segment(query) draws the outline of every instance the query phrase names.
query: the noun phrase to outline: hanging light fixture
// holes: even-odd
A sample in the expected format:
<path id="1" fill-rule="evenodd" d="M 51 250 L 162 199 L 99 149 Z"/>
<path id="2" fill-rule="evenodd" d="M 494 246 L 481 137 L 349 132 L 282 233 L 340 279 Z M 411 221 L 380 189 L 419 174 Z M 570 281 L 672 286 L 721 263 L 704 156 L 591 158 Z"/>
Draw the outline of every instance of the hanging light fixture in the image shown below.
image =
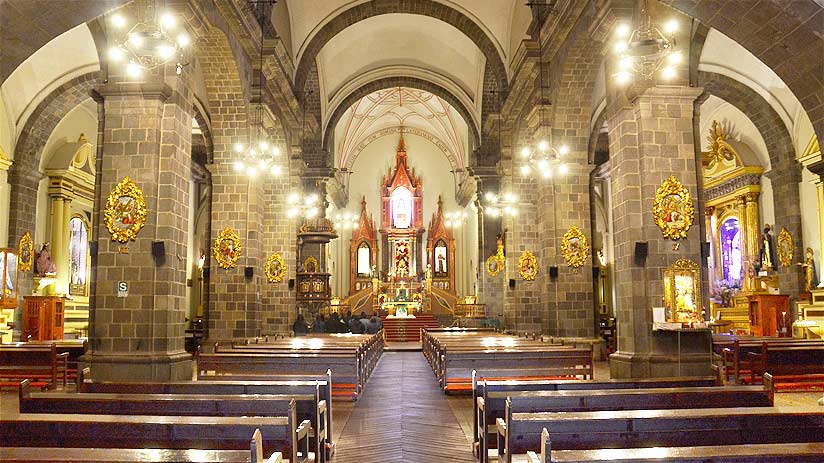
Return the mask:
<path id="1" fill-rule="evenodd" d="M 345 211 L 333 215 L 333 219 L 335 228 L 341 230 L 349 230 L 347 229 L 356 230 L 359 226 L 359 216 L 355 214 Z"/>
<path id="2" fill-rule="evenodd" d="M 184 65 L 188 64 L 186 55 L 191 46 L 191 37 L 179 23 L 177 16 L 169 11 L 160 12 L 154 2 L 146 7 L 144 15 L 144 19 L 139 21 L 132 21 L 121 13 L 117 13 L 111 16 L 110 22 L 114 29 L 124 33 L 115 39 L 115 45 L 109 48 L 108 57 L 111 62 L 124 63 L 126 75 L 132 78 L 140 78 L 144 72 L 172 62 L 176 64 L 176 73 L 180 74 Z M 131 22 L 135 22 L 132 26 L 128 27 Z"/>
<path id="3" fill-rule="evenodd" d="M 452 211 L 444 213 L 444 223 L 447 228 L 459 228 L 464 222 L 468 215 L 466 211 Z"/>
<path id="4" fill-rule="evenodd" d="M 518 209 L 519 199 L 516 194 L 508 193 L 498 195 L 491 192 L 486 192 L 485 198 L 488 205 L 485 209 L 486 213 L 493 217 L 509 216 L 513 217 L 518 215 Z"/>
<path id="5" fill-rule="evenodd" d="M 261 28 L 259 62 L 259 76 L 257 100 L 258 104 L 255 118 L 251 126 L 249 144 L 238 143 L 234 144 L 234 151 L 240 158 L 233 162 L 234 171 L 244 173 L 251 178 L 268 174 L 274 177 L 280 176 L 283 172 L 283 168 L 280 163 L 282 153 L 280 147 L 270 141 L 263 125 L 263 103 L 262 96 L 264 81 L 263 69 L 264 53 L 264 28 L 261 21 Z"/>
<path id="6" fill-rule="evenodd" d="M 652 25 L 651 18 L 648 9 L 647 0 L 641 1 L 640 22 L 633 31 L 628 23 L 619 24 L 615 31 L 615 41 L 613 45 L 613 50 L 618 56 L 618 71 L 613 75 L 618 84 L 626 84 L 632 80 L 634 76 L 638 76 L 645 80 L 651 80 L 660 70 L 660 77 L 666 80 L 673 79 L 677 75 L 675 66 L 679 64 L 683 58 L 680 52 L 675 50 L 676 44 L 674 35 L 678 28 L 678 21 L 671 19 L 665 23 L 662 30 Z"/>
<path id="7" fill-rule="evenodd" d="M 556 148 L 548 141 L 542 138 L 535 146 L 526 146 L 522 148 L 520 153 L 523 163 L 520 168 L 520 173 L 525 176 L 530 176 L 534 174 L 546 179 L 559 175 L 567 173 L 568 167 L 563 161 L 563 157 L 570 152 L 567 146 Z M 539 76 L 540 84 L 541 106 L 547 102 L 544 74 L 543 50 L 541 33 L 543 28 L 544 14 L 539 14 L 540 22 L 538 29 L 539 59 Z M 540 111 L 540 119 L 541 127 L 547 127 L 544 118 L 544 107 Z M 551 6 L 545 3 L 531 3 L 527 5 L 542 8 Z"/>
<path id="8" fill-rule="evenodd" d="M 320 211 L 318 204 L 320 199 L 318 195 L 314 193 L 304 196 L 297 193 L 291 193 L 287 198 L 287 218 L 296 218 L 301 217 L 311 219 L 317 216 Z"/>

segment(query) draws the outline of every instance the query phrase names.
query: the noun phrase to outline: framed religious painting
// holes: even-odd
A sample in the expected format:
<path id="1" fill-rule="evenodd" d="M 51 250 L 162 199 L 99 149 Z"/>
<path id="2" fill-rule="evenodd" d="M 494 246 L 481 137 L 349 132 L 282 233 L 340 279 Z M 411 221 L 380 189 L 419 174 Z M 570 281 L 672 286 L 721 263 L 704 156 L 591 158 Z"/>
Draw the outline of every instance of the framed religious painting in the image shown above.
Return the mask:
<path id="1" fill-rule="evenodd" d="M 124 243 L 135 239 L 141 228 L 145 225 L 147 214 L 147 209 L 142 190 L 128 177 L 124 177 L 114 188 L 108 197 L 104 210 L 104 222 L 113 240 Z"/>
<path id="2" fill-rule="evenodd" d="M 788 267 L 793 265 L 794 251 L 794 241 L 792 236 L 788 230 L 783 226 L 782 229 L 777 238 L 777 246 L 778 260 L 782 267 Z"/>
<path id="3" fill-rule="evenodd" d="M 701 301 L 699 264 L 687 259 L 679 259 L 668 268 L 663 271 L 663 278 L 665 313 L 668 322 L 676 322 L 685 323 L 702 321 L 700 310 Z"/>
<path id="4" fill-rule="evenodd" d="M 677 240 L 686 238 L 688 231 L 693 224 L 695 212 L 693 202 L 688 189 L 674 176 L 670 176 L 657 189 L 653 207 L 653 214 L 657 225 L 666 239 Z"/>
<path id="5" fill-rule="evenodd" d="M 314 256 L 310 256 L 305 259 L 304 264 L 304 272 L 311 273 L 317 273 L 319 270 L 319 264 L 317 260 Z"/>
<path id="6" fill-rule="evenodd" d="M 577 226 L 573 226 L 564 234 L 561 245 L 561 249 L 563 257 L 568 266 L 576 269 L 583 266 L 590 252 L 588 242 L 586 237 L 583 233 Z"/>
<path id="7" fill-rule="evenodd" d="M 518 271 L 522 279 L 529 281 L 534 280 L 538 272 L 538 264 L 536 256 L 530 251 L 525 251 L 520 255 L 518 262 Z"/>
<path id="8" fill-rule="evenodd" d="M 278 283 L 282 281 L 284 276 L 286 273 L 286 266 L 282 257 L 275 251 L 268 259 L 265 266 L 265 271 L 267 278 L 270 283 Z"/>
<path id="9" fill-rule="evenodd" d="M 500 257 L 496 254 L 488 257 L 486 261 L 486 270 L 489 275 L 493 277 L 498 275 L 505 265 L 505 259 Z"/>
<path id="10" fill-rule="evenodd" d="M 212 248 L 213 256 L 220 267 L 226 269 L 235 268 L 241 254 L 242 248 L 240 239 L 237 233 L 230 227 L 226 227 L 218 236 L 215 241 Z"/>
<path id="11" fill-rule="evenodd" d="M 19 256 L 18 267 L 20 272 L 27 272 L 31 270 L 32 266 L 34 253 L 33 248 L 33 244 L 31 236 L 29 232 L 26 232 L 21 238 L 19 242 L 18 254 Z"/>

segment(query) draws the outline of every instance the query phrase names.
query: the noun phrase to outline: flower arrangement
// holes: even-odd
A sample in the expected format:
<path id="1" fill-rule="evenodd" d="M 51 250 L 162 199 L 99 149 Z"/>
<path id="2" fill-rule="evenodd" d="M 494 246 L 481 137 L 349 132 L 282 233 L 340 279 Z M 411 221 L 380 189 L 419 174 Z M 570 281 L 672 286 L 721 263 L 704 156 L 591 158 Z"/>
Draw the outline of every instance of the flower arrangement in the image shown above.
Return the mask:
<path id="1" fill-rule="evenodd" d="M 741 280 L 733 280 L 723 279 L 716 281 L 711 292 L 711 300 L 722 307 L 730 307 L 732 299 L 741 289 Z"/>

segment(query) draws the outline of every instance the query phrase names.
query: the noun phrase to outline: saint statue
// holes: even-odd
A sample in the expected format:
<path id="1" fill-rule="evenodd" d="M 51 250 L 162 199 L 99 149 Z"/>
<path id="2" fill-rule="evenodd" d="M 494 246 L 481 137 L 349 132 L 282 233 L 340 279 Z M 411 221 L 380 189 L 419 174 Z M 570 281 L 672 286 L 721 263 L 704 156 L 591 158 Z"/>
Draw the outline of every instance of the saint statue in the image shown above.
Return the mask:
<path id="1" fill-rule="evenodd" d="M 48 249 L 49 243 L 44 243 L 41 248 L 36 260 L 36 273 L 39 275 L 52 275 L 56 274 L 56 267 L 54 263 L 51 259 L 49 250 Z"/>
<path id="2" fill-rule="evenodd" d="M 760 261 L 760 270 L 765 271 L 772 271 L 775 267 L 775 251 L 773 243 L 773 238 L 771 232 L 771 226 L 766 223 L 761 238 Z"/>
<path id="3" fill-rule="evenodd" d="M 809 292 L 818 284 L 817 274 L 813 258 L 813 252 L 812 248 L 808 247 L 805 254 L 805 259 L 803 263 L 797 263 L 803 269 L 805 278 L 805 290 Z"/>
<path id="4" fill-rule="evenodd" d="M 431 292 L 432 286 L 432 271 L 431 264 L 427 263 L 427 264 L 424 276 L 425 289 L 427 293 Z"/>

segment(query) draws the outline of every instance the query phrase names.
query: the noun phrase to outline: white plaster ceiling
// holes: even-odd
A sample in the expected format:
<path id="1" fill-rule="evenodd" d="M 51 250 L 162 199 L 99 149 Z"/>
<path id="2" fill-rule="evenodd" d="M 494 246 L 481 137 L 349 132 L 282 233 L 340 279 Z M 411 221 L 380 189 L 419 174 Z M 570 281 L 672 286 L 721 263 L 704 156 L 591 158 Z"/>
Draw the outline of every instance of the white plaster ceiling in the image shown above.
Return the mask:
<path id="1" fill-rule="evenodd" d="M 336 168 L 351 168 L 359 153 L 372 142 L 386 135 L 395 134 L 401 126 L 407 132 L 426 138 L 444 152 L 453 168 L 467 166 L 468 126 L 459 113 L 445 101 L 429 92 L 402 87 L 377 91 L 362 98 L 349 108 L 337 124 L 335 131 L 335 150 Z"/>

